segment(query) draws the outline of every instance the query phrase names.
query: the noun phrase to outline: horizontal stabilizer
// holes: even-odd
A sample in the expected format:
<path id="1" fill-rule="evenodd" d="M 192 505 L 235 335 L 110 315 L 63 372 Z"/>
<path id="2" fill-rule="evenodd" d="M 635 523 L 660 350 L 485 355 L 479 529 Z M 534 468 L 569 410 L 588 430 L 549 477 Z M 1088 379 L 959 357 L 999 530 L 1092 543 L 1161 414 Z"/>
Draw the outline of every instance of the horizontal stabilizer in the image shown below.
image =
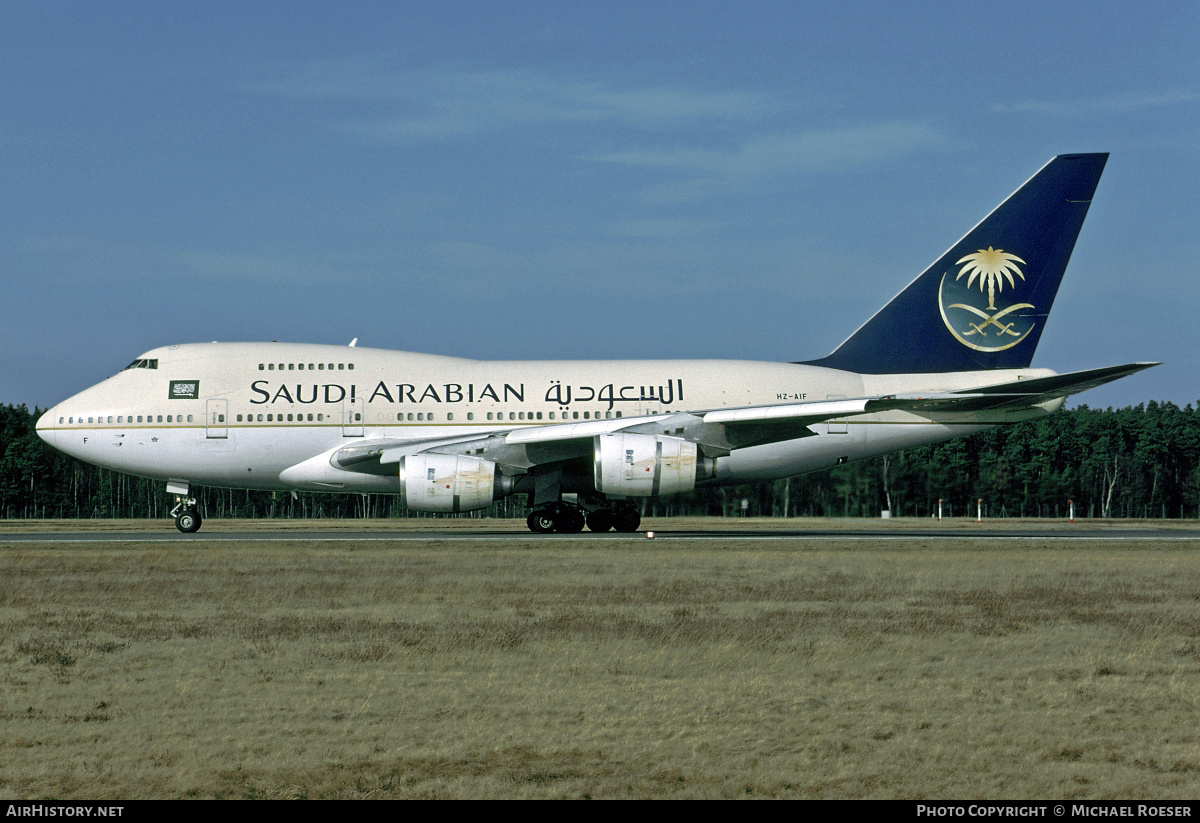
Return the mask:
<path id="1" fill-rule="evenodd" d="M 947 393 L 896 394 L 868 402 L 868 410 L 903 409 L 918 411 L 964 412 L 1013 407 L 1028 407 L 1081 392 L 1160 364 L 1155 362 L 1144 362 L 1095 369 L 979 387 Z"/>

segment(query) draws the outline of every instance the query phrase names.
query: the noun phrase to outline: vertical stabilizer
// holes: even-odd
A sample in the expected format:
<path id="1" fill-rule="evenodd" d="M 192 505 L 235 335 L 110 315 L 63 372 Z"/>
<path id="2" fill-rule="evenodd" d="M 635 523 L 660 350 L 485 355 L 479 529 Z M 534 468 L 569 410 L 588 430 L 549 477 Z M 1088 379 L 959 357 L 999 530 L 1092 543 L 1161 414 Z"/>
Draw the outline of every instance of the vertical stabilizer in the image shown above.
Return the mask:
<path id="1" fill-rule="evenodd" d="M 918 373 L 1028 367 L 1109 154 L 1105 153 L 1056 156 L 827 357 L 806 363 L 862 373 Z"/>

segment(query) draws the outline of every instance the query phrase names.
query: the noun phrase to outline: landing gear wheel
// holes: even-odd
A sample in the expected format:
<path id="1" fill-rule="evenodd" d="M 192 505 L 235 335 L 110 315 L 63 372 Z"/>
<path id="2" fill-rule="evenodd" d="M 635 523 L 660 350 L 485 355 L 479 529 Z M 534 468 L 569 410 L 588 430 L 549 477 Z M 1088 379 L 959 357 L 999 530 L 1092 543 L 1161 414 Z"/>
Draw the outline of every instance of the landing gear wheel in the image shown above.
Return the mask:
<path id="1" fill-rule="evenodd" d="M 585 523 L 585 517 L 583 512 L 575 508 L 563 508 L 558 511 L 555 518 L 555 530 L 561 533 L 578 533 L 583 530 Z"/>
<path id="2" fill-rule="evenodd" d="M 629 508 L 616 511 L 614 517 L 614 527 L 617 532 L 623 532 L 627 533 L 637 531 L 640 524 L 640 515 L 636 509 Z"/>
<path id="3" fill-rule="evenodd" d="M 549 533 L 554 531 L 556 523 L 552 510 L 545 509 L 532 512 L 527 516 L 527 524 L 530 530 L 536 533 Z"/>
<path id="4" fill-rule="evenodd" d="M 581 509 L 562 504 L 537 510 L 527 515 L 527 524 L 531 531 L 538 533 L 578 533 L 583 530 L 585 523 L 585 514 Z"/>
<path id="5" fill-rule="evenodd" d="M 595 532 L 607 532 L 612 529 L 615 521 L 615 513 L 610 509 L 596 509 L 588 514 L 586 518 L 586 522 L 590 531 Z"/>
<path id="6" fill-rule="evenodd" d="M 202 522 L 202 518 L 196 510 L 192 509 L 186 509 L 179 512 L 175 518 L 175 523 L 176 527 L 180 532 L 187 533 L 194 533 L 200 529 Z"/>

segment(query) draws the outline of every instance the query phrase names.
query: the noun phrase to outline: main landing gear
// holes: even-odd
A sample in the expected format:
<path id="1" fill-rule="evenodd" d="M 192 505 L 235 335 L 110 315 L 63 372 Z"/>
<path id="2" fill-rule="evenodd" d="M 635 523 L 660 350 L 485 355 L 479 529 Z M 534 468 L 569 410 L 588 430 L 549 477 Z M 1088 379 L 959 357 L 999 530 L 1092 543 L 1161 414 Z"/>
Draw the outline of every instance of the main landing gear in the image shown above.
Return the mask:
<path id="1" fill-rule="evenodd" d="M 619 532 L 636 532 L 640 524 L 640 515 L 635 507 L 628 504 L 612 508 L 598 508 L 589 512 L 582 507 L 560 501 L 554 504 L 537 509 L 528 515 L 527 523 L 531 531 L 538 533 L 580 533 L 586 525 L 592 532 L 606 532 L 613 529 Z"/>

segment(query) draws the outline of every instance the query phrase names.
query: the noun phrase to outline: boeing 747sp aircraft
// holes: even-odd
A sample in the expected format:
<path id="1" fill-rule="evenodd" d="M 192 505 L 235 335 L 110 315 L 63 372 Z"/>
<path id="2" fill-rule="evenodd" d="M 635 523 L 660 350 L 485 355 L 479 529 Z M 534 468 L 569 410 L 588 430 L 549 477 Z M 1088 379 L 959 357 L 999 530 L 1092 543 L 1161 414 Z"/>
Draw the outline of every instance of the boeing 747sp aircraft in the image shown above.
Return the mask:
<path id="1" fill-rule="evenodd" d="M 636 531 L 639 501 L 705 486 L 777 479 L 1044 416 L 1062 407 L 1067 396 L 1157 364 L 1135 363 L 1064 374 L 1028 367 L 1105 164 L 1107 153 L 1056 156 L 824 359 L 787 363 L 709 360 L 589 361 L 486 361 L 354 347 L 292 343 L 222 343 L 173 345 L 145 352 L 114 376 L 54 406 L 39 420 L 36 431 L 50 445 L 86 462 L 167 482 L 177 529 L 192 533 L 202 525 L 192 486 L 396 494 L 412 511 L 463 512 L 484 508 L 508 494 L 527 495 L 534 532 Z"/>

